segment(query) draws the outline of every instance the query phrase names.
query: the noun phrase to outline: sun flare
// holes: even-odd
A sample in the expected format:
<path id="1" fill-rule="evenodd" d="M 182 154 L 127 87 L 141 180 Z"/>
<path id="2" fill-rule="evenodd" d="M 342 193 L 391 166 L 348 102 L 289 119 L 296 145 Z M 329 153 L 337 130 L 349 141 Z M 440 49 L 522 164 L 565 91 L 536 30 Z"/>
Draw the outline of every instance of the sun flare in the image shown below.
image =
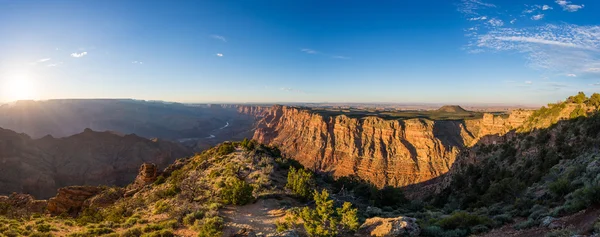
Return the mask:
<path id="1" fill-rule="evenodd" d="M 6 80 L 4 83 L 2 92 L 3 96 L 6 100 L 12 101 L 23 100 L 31 100 L 36 98 L 36 90 L 34 81 L 30 78 L 23 75 L 16 75 L 4 79 Z"/>

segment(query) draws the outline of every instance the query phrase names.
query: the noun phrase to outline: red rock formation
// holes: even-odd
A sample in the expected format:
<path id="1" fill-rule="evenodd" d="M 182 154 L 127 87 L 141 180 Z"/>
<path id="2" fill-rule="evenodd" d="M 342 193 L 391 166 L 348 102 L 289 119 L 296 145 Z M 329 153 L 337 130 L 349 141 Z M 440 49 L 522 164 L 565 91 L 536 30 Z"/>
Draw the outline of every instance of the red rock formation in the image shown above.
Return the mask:
<path id="1" fill-rule="evenodd" d="M 254 139 L 262 143 L 277 145 L 285 155 L 297 160 L 305 166 L 315 170 L 330 172 L 337 176 L 356 175 L 381 187 L 388 185 L 400 187 L 429 180 L 447 172 L 453 164 L 460 149 L 474 144 L 482 137 L 492 134 L 504 134 L 522 123 L 527 116 L 528 112 L 513 113 L 506 119 L 486 114 L 483 119 L 463 121 L 434 121 L 423 119 L 387 120 L 376 117 L 368 117 L 360 119 L 350 118 L 346 116 L 325 117 L 306 110 L 283 106 L 276 106 L 261 112 L 263 117 L 255 132 Z M 257 109 L 246 109 L 252 111 Z"/>
<path id="2" fill-rule="evenodd" d="M 54 197 L 49 199 L 47 208 L 50 213 L 54 215 L 59 215 L 65 213 L 74 215 L 83 209 L 85 201 L 101 192 L 103 188 L 91 186 L 72 186 L 58 189 L 58 194 Z"/>

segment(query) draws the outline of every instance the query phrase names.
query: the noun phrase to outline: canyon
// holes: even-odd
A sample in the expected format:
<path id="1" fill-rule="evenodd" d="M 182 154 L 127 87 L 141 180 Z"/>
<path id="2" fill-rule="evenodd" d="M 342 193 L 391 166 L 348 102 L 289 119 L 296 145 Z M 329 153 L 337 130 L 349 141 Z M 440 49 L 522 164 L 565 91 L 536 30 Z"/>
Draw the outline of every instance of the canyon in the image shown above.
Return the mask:
<path id="1" fill-rule="evenodd" d="M 295 159 L 305 166 L 316 171 L 329 173 L 337 177 L 344 176 L 355 176 L 372 183 L 379 187 L 389 186 L 400 187 L 427 181 L 439 176 L 449 171 L 461 149 L 471 146 L 479 142 L 494 143 L 503 135 L 525 123 L 532 111 L 515 110 L 506 116 L 485 113 L 481 119 L 459 120 L 432 120 L 419 118 L 400 120 L 389 120 L 372 116 L 360 118 L 351 118 L 344 115 L 334 116 L 325 116 L 300 108 L 276 105 L 272 107 L 240 107 L 239 112 L 252 114 L 260 118 L 253 138 L 261 143 L 275 145 L 288 157 Z"/>

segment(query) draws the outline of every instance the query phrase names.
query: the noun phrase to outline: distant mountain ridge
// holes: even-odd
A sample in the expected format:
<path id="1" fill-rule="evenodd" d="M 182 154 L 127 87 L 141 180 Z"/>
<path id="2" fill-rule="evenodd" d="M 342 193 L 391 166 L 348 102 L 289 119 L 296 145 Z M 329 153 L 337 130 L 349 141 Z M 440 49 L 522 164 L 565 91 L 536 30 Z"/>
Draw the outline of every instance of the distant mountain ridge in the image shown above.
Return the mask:
<path id="1" fill-rule="evenodd" d="M 112 132 L 96 132 L 86 128 L 82 133 L 63 138 L 55 138 L 49 135 L 39 139 L 33 139 L 25 134 L 20 134 L 10 130 L 0 128 L 0 190 L 0 194 L 9 194 L 13 192 L 28 193 L 40 198 L 47 198 L 55 194 L 57 188 L 73 185 L 126 185 L 134 179 L 139 165 L 145 162 L 154 163 L 164 168 L 176 159 L 188 156 L 192 154 L 191 150 L 179 144 L 158 139 L 153 141 L 133 134 L 125 135 L 118 135 Z"/>

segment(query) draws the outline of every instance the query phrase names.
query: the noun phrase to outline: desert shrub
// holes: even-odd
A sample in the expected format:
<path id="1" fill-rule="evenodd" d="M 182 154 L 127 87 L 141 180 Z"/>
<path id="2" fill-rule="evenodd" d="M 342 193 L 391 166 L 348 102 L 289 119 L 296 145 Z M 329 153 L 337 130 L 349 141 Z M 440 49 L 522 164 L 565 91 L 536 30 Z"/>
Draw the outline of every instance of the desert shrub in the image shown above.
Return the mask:
<path id="1" fill-rule="evenodd" d="M 473 226 L 480 225 L 491 226 L 492 222 L 488 217 L 472 214 L 462 211 L 453 213 L 451 216 L 441 219 L 435 224 L 447 230 L 458 229 L 468 229 Z"/>
<path id="2" fill-rule="evenodd" d="M 532 219 L 527 219 L 527 221 L 524 221 L 517 224 L 512 227 L 515 229 L 520 230 L 530 228 L 538 225 L 539 223 L 536 221 Z"/>
<path id="3" fill-rule="evenodd" d="M 140 227 L 136 227 L 134 228 L 128 229 L 121 234 L 121 237 L 138 237 L 142 235 L 142 229 Z"/>
<path id="4" fill-rule="evenodd" d="M 248 151 L 254 150 L 256 145 L 256 142 L 252 140 L 247 140 L 249 139 L 245 138 L 244 139 L 240 144 L 241 147 Z"/>
<path id="5" fill-rule="evenodd" d="M 431 237 L 460 237 L 467 236 L 467 231 L 462 229 L 450 230 L 445 230 L 438 226 L 433 225 L 431 226 L 427 226 L 423 228 L 420 235 L 422 236 Z"/>
<path id="6" fill-rule="evenodd" d="M 290 189 L 293 193 L 307 200 L 311 195 L 313 189 L 315 185 L 315 181 L 312 172 L 308 171 L 304 169 L 297 169 L 291 166 L 288 174 L 286 188 Z"/>
<path id="7" fill-rule="evenodd" d="M 154 214 L 158 214 L 165 213 L 170 207 L 171 206 L 167 203 L 161 200 L 157 202 L 156 202 L 154 206 Z"/>
<path id="8" fill-rule="evenodd" d="M 236 177 L 232 177 L 227 180 L 224 188 L 221 191 L 221 196 L 225 204 L 244 205 L 250 203 L 253 199 L 253 195 L 252 195 L 254 188 L 249 184 L 247 182 Z"/>
<path id="9" fill-rule="evenodd" d="M 100 227 L 102 228 L 91 228 L 86 231 L 86 234 L 89 236 L 98 236 L 111 233 L 114 232 L 112 229 L 104 227 Z"/>
<path id="10" fill-rule="evenodd" d="M 160 175 L 160 177 L 159 175 L 153 184 L 155 185 L 159 185 L 165 183 L 166 179 L 163 175 Z"/>
<path id="11" fill-rule="evenodd" d="M 36 230 L 40 232 L 50 232 L 52 228 L 53 227 L 49 224 L 39 224 L 36 226 Z"/>
<path id="12" fill-rule="evenodd" d="M 141 235 L 141 237 L 171 237 L 175 236 L 172 230 L 165 229 L 167 230 L 161 230 L 155 231 Z"/>
<path id="13" fill-rule="evenodd" d="M 352 209 L 352 204 L 348 202 L 345 202 L 341 208 L 337 208 L 337 215 L 338 215 L 340 219 L 340 223 L 343 229 L 344 230 L 348 230 L 353 232 L 357 230 L 359 226 L 359 224 L 357 214 L 357 209 L 353 208 Z"/>
<path id="14" fill-rule="evenodd" d="M 329 193 L 325 189 L 320 192 L 314 191 L 315 208 L 304 207 L 298 214 L 299 219 L 303 221 L 304 228 L 309 236 L 318 237 L 323 237 L 336 236 L 341 232 L 352 232 L 358 229 L 359 225 L 357 215 L 357 209 L 353 209 L 350 203 L 346 202 L 342 207 L 335 210 L 333 209 L 334 202 L 329 197 Z"/>
<path id="15" fill-rule="evenodd" d="M 546 237 L 567 237 L 576 236 L 577 234 L 575 231 L 567 229 L 562 229 L 560 230 L 554 230 L 546 235 Z"/>
<path id="16" fill-rule="evenodd" d="M 593 204 L 600 202 L 600 199 L 597 197 L 600 197 L 600 185 L 588 185 L 576 190 L 567 196 L 568 199 L 564 206 L 564 210 L 568 213 L 572 213 L 583 209 Z"/>
<path id="17" fill-rule="evenodd" d="M 235 148 L 232 143 L 224 143 L 220 145 L 217 152 L 218 155 L 226 155 L 231 153 L 235 151 Z"/>
<path id="18" fill-rule="evenodd" d="M 199 232 L 198 237 L 206 237 L 221 236 L 222 234 L 222 230 L 224 226 L 224 222 L 222 218 L 217 216 L 213 217 L 207 218 L 205 218 L 201 220 L 196 220 L 195 227 L 193 228 Z"/>
<path id="19" fill-rule="evenodd" d="M 204 217 L 205 213 L 204 211 L 200 210 L 190 213 L 188 213 L 183 219 L 183 224 L 188 226 L 192 226 L 196 220 L 202 219 Z"/>
<path id="20" fill-rule="evenodd" d="M 514 222 L 513 221 L 512 216 L 509 214 L 501 214 L 494 216 L 492 219 L 496 222 L 497 222 L 499 226 L 510 223 Z"/>

